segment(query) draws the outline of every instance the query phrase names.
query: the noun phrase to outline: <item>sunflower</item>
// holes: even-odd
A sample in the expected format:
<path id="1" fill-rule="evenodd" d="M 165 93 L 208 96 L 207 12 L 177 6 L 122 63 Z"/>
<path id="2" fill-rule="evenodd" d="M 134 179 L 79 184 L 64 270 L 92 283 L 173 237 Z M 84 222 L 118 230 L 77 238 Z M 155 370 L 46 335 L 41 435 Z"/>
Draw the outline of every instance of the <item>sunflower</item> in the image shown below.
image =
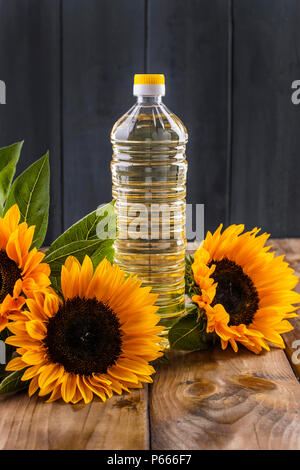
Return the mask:
<path id="1" fill-rule="evenodd" d="M 237 342 L 242 344 L 255 353 L 259 353 L 263 349 L 269 350 L 268 342 L 280 348 L 284 348 L 284 344 L 281 334 L 293 330 L 292 326 L 287 319 L 298 316 L 294 312 L 296 308 L 293 304 L 300 302 L 300 295 L 293 290 L 299 280 L 282 256 L 275 257 L 273 252 L 269 252 L 271 246 L 264 246 L 269 237 L 266 233 L 259 235 L 260 229 L 255 228 L 250 231 L 244 232 L 244 225 L 232 225 L 222 232 L 222 224 L 213 235 L 209 232 L 195 253 L 192 268 L 195 285 L 194 294 L 191 298 L 200 308 L 204 310 L 207 318 L 207 332 L 216 334 L 220 337 L 223 350 L 230 343 L 235 352 L 238 348 Z"/>
<path id="2" fill-rule="evenodd" d="M 32 243 L 35 228 L 34 226 L 28 227 L 26 222 L 20 223 L 20 212 L 18 206 L 14 205 L 7 212 L 3 218 L 0 217 L 0 332 L 7 326 L 9 313 L 18 310 L 24 306 L 25 298 L 22 294 L 29 296 L 34 290 L 47 288 L 50 284 L 49 276 L 50 274 L 50 268 L 48 264 L 41 262 L 45 255 L 34 248 L 30 250 Z"/>
<path id="3" fill-rule="evenodd" d="M 90 402 L 95 394 L 104 401 L 115 392 L 119 394 L 132 388 L 141 388 L 143 382 L 152 382 L 150 375 L 155 372 L 149 362 L 161 356 L 158 335 L 163 329 L 156 324 L 160 321 L 154 305 L 157 295 L 150 293 L 150 288 L 141 286 L 141 282 L 131 275 L 125 279 L 125 273 L 116 265 L 112 266 L 105 258 L 94 271 L 91 259 L 87 255 L 82 264 L 74 257 L 69 257 L 62 268 L 61 277 L 62 299 L 56 293 L 35 293 L 33 299 L 26 300 L 28 311 L 11 315 L 14 320 L 7 325 L 13 335 L 6 340 L 8 344 L 16 346 L 20 356 L 11 360 L 7 366 L 7 370 L 21 370 L 26 368 L 21 380 L 31 380 L 29 387 L 30 396 L 38 390 L 41 397 L 50 394 L 48 402 L 61 398 L 66 402 L 76 403 L 83 399 L 85 403 Z"/>

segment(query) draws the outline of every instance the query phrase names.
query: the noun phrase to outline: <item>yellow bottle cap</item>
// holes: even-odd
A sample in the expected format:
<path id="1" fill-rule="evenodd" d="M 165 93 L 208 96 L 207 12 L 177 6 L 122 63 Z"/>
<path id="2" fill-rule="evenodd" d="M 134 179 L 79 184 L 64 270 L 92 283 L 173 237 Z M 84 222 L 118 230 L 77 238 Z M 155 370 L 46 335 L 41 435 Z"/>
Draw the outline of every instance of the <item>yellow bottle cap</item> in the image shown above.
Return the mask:
<path id="1" fill-rule="evenodd" d="M 164 85 L 165 83 L 165 76 L 162 74 L 135 74 L 134 79 L 134 84 L 137 85 Z"/>
<path id="2" fill-rule="evenodd" d="M 162 74 L 135 74 L 134 79 L 133 94 L 136 96 L 165 96 L 165 76 Z"/>

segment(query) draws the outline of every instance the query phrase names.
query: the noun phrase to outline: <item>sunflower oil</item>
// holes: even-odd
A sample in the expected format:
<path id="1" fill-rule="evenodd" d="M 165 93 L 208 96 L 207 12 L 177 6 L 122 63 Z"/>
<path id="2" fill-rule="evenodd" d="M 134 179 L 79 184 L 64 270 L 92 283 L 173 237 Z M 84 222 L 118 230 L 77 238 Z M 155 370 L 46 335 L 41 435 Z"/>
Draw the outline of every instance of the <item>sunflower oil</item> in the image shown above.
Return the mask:
<path id="1" fill-rule="evenodd" d="M 143 281 L 143 286 L 151 286 L 152 291 L 159 295 L 156 303 L 159 307 L 158 313 L 161 317 L 161 324 L 165 326 L 163 334 L 166 339 L 168 330 L 185 310 L 184 292 L 185 288 L 185 207 L 187 162 L 185 156 L 185 150 L 188 137 L 185 125 L 161 102 L 165 90 L 164 75 L 135 75 L 134 86 L 134 95 L 138 97 L 136 104 L 114 124 L 111 134 L 113 156 L 111 165 L 113 186 L 112 190 L 117 218 L 117 238 L 115 244 L 115 261 L 125 272 L 134 274 Z"/>

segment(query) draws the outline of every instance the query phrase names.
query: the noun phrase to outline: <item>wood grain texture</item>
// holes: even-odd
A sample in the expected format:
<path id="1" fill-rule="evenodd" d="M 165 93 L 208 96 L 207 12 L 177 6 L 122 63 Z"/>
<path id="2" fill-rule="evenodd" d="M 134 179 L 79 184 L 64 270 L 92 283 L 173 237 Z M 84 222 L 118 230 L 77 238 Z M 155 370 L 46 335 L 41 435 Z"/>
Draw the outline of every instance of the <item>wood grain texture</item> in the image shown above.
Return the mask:
<path id="1" fill-rule="evenodd" d="M 147 388 L 121 396 L 115 396 L 105 403 L 95 400 L 90 405 L 66 405 L 61 401 L 46 405 L 43 400 L 35 397 L 30 399 L 24 392 L 12 396 L 2 397 L 0 401 L 0 449 L 49 450 L 134 450 L 147 449 L 149 445 L 147 410 Z"/>
<path id="2" fill-rule="evenodd" d="M 296 273 L 300 280 L 300 239 L 272 239 L 270 242 L 278 255 L 285 254 L 285 259 L 289 262 L 291 267 L 295 270 L 295 275 Z M 300 318 L 290 320 L 294 327 L 294 330 L 284 335 L 286 346 L 285 352 L 295 373 L 300 381 Z M 295 289 L 300 294 L 300 282 Z M 300 314 L 300 308 L 296 313 Z"/>
<path id="3" fill-rule="evenodd" d="M 149 73 L 164 73 L 166 77 L 166 94 L 164 101 L 169 108 L 182 119 L 187 128 L 189 136 L 186 153 L 189 167 L 187 181 L 187 202 L 195 204 L 205 204 L 205 226 L 212 231 L 222 221 L 227 221 L 227 193 L 229 189 L 226 175 L 228 168 L 228 92 L 229 82 L 228 77 L 230 64 L 228 63 L 229 19 L 229 0 L 187 0 L 150 0 L 149 4 L 148 27 L 148 47 L 147 56 Z"/>
<path id="4" fill-rule="evenodd" d="M 300 385 L 296 379 L 283 351 L 277 350 L 258 356 L 241 348 L 237 355 L 228 349 L 224 352 L 218 349 L 206 352 L 183 353 L 171 354 L 169 363 L 160 366 L 150 393 L 151 437 L 152 448 L 156 450 L 165 449 L 300 449 Z"/>
<path id="5" fill-rule="evenodd" d="M 110 133 L 115 121 L 131 107 L 135 100 L 132 94 L 133 80 L 134 73 L 142 73 L 144 64 L 144 1 L 134 0 L 127 2 L 123 0 L 91 0 L 87 1 L 77 0 L 63 0 L 63 92 L 64 146 L 64 224 L 66 228 L 101 204 L 111 201 L 111 177 L 110 166 L 112 151 L 110 140 Z"/>
<path id="6" fill-rule="evenodd" d="M 49 150 L 50 154 L 51 178 L 51 193 L 50 216 L 48 234 L 45 244 L 49 243 L 59 235 L 62 229 L 61 220 L 61 120 L 60 81 L 61 77 L 60 8 L 60 0 L 0 0 L 0 16 L 1 20 L 0 37 L 0 79 L 5 81 L 7 93 L 6 105 L 0 105 L 0 148 L 21 140 L 25 141 L 17 171 L 17 175 Z"/>
<path id="7" fill-rule="evenodd" d="M 233 0 L 233 19 L 233 133 L 232 166 L 231 223 L 246 223 L 247 227 L 261 226 L 275 237 L 298 237 L 300 232 L 300 218 L 296 216 L 300 209 L 300 186 L 298 180 L 300 169 L 299 149 L 300 145 L 299 120 L 300 107 L 293 104 L 291 100 L 292 90 L 291 85 L 300 75 L 300 2 L 296 0 L 242 0 Z"/>

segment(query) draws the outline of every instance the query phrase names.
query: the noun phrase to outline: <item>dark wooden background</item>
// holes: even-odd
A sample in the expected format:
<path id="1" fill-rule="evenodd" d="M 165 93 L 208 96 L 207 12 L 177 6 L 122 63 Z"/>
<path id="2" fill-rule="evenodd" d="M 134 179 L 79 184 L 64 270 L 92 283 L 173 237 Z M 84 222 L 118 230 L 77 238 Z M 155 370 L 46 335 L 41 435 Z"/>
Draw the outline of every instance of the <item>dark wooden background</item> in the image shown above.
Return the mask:
<path id="1" fill-rule="evenodd" d="M 19 165 L 19 172 L 49 149 L 51 153 L 51 215 L 48 236 L 48 243 L 76 220 L 111 198 L 111 181 L 110 172 L 111 148 L 109 136 L 112 125 L 133 103 L 132 88 L 133 73 L 166 73 L 167 86 L 166 105 L 182 118 L 191 135 L 186 154 L 189 162 L 188 202 L 205 204 L 206 229 L 214 229 L 221 221 L 245 223 L 247 227 L 261 226 L 275 237 L 300 237 L 300 107 L 291 103 L 291 83 L 300 78 L 300 0 L 0 0 L 0 79 L 7 83 L 7 105 L 0 105 L 0 147 L 25 138 L 22 160 Z"/>

